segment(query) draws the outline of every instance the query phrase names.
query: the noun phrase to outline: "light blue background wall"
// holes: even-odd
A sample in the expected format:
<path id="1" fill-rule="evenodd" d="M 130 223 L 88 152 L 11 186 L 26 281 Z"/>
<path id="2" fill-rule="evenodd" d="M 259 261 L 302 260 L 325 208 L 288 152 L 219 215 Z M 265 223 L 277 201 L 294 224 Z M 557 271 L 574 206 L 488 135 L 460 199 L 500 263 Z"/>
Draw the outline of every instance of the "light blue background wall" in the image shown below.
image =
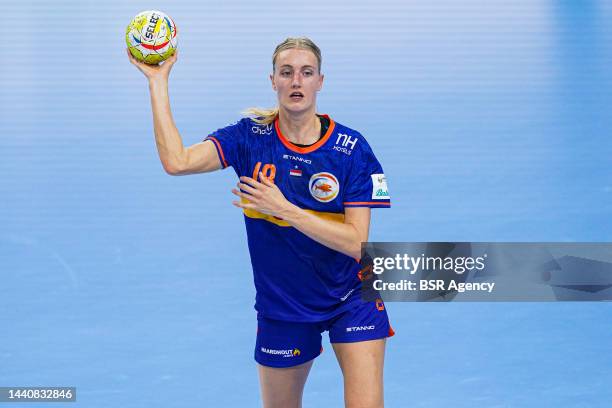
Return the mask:
<path id="1" fill-rule="evenodd" d="M 0 81 L 0 385 L 77 385 L 80 406 L 108 407 L 183 406 L 257 406 L 258 388 L 252 353 L 255 333 L 254 294 L 241 213 L 231 205 L 234 172 L 176 178 L 164 174 L 156 154 L 146 80 L 126 59 L 123 40 L 125 27 L 133 15 L 145 9 L 160 9 L 171 15 L 179 27 L 180 58 L 172 72 L 170 90 L 175 119 L 186 144 L 198 142 L 210 131 L 236 121 L 241 110 L 252 105 L 270 106 L 276 101 L 268 80 L 272 48 L 287 36 L 307 35 L 323 49 L 326 83 L 319 97 L 319 110 L 365 134 L 386 170 L 393 202 L 392 209 L 375 211 L 370 239 L 385 241 L 612 241 L 611 105 L 612 77 L 612 1 L 377 1 L 326 2 L 316 0 L 302 3 L 228 1 L 222 4 L 187 1 L 158 2 L 26 1 L 3 3 L 5 40 Z M 603 406 L 610 397 L 610 307 L 606 304 L 389 304 L 396 337 L 389 341 L 386 381 L 387 406 L 543 406 L 534 396 L 543 395 L 549 406 Z M 317 361 L 306 389 L 305 406 L 341 406 L 341 376 L 328 343 L 325 352 Z"/>

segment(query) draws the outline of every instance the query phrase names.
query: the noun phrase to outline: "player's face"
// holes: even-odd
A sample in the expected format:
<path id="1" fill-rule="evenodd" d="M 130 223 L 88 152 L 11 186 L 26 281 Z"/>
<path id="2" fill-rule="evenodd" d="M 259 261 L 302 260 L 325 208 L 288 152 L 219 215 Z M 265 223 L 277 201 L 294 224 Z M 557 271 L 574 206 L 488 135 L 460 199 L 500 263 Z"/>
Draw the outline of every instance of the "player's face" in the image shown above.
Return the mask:
<path id="1" fill-rule="evenodd" d="M 275 69 L 271 77 L 273 89 L 277 92 L 279 104 L 282 108 L 292 112 L 301 112 L 316 108 L 316 93 L 322 88 L 323 80 L 323 75 L 319 74 L 317 58 L 311 51 L 300 49 L 290 49 L 283 51 L 277 55 Z"/>

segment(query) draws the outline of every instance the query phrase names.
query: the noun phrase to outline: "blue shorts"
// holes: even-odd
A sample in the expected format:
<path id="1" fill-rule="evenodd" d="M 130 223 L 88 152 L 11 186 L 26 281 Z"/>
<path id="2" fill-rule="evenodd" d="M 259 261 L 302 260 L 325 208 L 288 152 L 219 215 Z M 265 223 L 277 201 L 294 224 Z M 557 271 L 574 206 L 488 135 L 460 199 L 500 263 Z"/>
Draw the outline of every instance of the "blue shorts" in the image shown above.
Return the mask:
<path id="1" fill-rule="evenodd" d="M 375 302 L 361 302 L 354 308 L 346 311 L 330 319 L 320 322 L 295 322 L 275 320 L 258 316 L 258 323 L 256 344 L 254 356 L 257 362 L 265 366 L 285 368 L 302 364 L 315 358 L 323 352 L 321 332 L 329 331 L 330 343 L 345 343 L 372 340 L 394 336 L 383 302 L 379 299 Z"/>

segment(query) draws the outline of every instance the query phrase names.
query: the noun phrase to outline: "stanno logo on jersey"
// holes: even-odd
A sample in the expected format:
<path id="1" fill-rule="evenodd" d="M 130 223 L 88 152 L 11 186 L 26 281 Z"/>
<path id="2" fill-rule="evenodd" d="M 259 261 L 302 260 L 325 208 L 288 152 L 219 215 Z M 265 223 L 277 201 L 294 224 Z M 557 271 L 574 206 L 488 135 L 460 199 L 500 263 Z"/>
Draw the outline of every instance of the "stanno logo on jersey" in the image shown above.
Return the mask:
<path id="1" fill-rule="evenodd" d="M 268 135 L 272 133 L 272 128 L 273 128 L 272 124 L 267 124 L 269 125 L 256 125 L 252 126 L 251 131 L 254 133 L 262 135 Z"/>
<path id="2" fill-rule="evenodd" d="M 339 183 L 336 177 L 332 174 L 328 172 L 315 173 L 310 179 L 309 184 L 309 189 L 312 196 L 319 202 L 330 202 L 338 195 L 339 189 Z"/>
<path id="3" fill-rule="evenodd" d="M 347 134 L 338 133 L 338 136 L 335 143 L 333 147 L 334 150 L 339 151 L 345 154 L 350 155 L 358 140 L 357 137 L 352 137 Z"/>
<path id="4" fill-rule="evenodd" d="M 371 174 L 373 188 L 372 193 L 372 199 L 377 200 L 385 200 L 390 199 L 386 182 L 386 178 L 384 174 Z"/>
<path id="5" fill-rule="evenodd" d="M 311 164 L 312 162 L 311 160 L 307 159 L 305 159 L 299 156 L 295 156 L 287 154 L 283 154 L 283 159 L 292 160 L 293 160 L 305 163 L 306 164 Z"/>

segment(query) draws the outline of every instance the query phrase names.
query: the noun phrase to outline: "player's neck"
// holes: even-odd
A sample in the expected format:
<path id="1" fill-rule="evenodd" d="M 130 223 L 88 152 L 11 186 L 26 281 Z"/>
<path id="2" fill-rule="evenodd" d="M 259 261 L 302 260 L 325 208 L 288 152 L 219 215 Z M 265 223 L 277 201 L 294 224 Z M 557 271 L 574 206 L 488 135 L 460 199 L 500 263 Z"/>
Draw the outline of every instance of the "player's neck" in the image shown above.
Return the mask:
<path id="1" fill-rule="evenodd" d="M 281 109 L 279 112 L 279 126 L 282 133 L 289 141 L 293 143 L 306 145 L 314 143 L 320 138 L 321 124 L 313 109 L 313 111 L 302 112 L 298 114 L 289 113 Z"/>

